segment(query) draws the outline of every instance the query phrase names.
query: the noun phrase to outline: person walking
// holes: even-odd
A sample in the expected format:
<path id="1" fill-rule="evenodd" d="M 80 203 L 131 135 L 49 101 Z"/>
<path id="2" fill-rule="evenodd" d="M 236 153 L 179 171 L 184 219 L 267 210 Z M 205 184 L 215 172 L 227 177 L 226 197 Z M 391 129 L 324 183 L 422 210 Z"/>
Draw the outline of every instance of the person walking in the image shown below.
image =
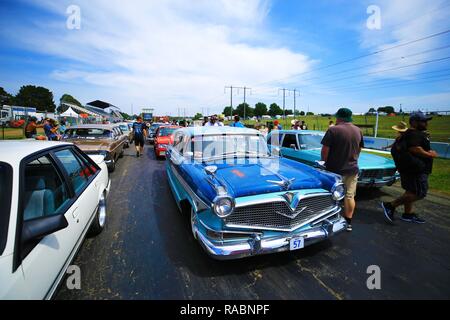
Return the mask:
<path id="1" fill-rule="evenodd" d="M 235 115 L 234 118 L 234 122 L 229 126 L 234 127 L 244 128 L 244 126 L 240 121 L 240 117 L 237 115 Z"/>
<path id="2" fill-rule="evenodd" d="M 428 127 L 428 123 L 432 118 L 427 116 L 420 111 L 411 113 L 409 122 L 411 127 L 398 138 L 392 147 L 391 152 L 400 174 L 401 183 L 402 187 L 405 191 L 403 195 L 391 202 L 382 202 L 381 206 L 384 212 L 384 216 L 389 223 L 393 223 L 395 219 L 395 212 L 398 207 L 404 206 L 404 214 L 400 217 L 403 221 L 421 224 L 425 223 L 426 221 L 413 212 L 413 204 L 417 201 L 424 199 L 428 191 L 428 177 L 432 173 L 433 159 L 438 156 L 435 150 L 431 150 L 430 138 L 426 132 Z"/>
<path id="3" fill-rule="evenodd" d="M 392 147 L 401 139 L 403 135 L 408 129 L 408 127 L 406 123 L 402 121 L 401 121 L 396 125 L 392 126 L 392 128 L 397 134 L 395 139 L 393 143 L 390 145 L 383 148 L 385 150 L 392 150 Z M 395 162 L 395 159 L 394 160 Z"/>
<path id="4" fill-rule="evenodd" d="M 321 157 L 324 162 L 327 170 L 337 174 L 341 175 L 346 188 L 346 194 L 344 200 L 344 217 L 347 223 L 347 231 L 352 232 L 352 220 L 356 204 L 354 200 L 356 193 L 359 169 L 358 164 L 358 159 L 361 151 L 364 146 L 363 134 L 360 128 L 352 124 L 352 111 L 346 108 L 340 108 L 336 114 L 336 125 L 328 129 L 322 141 L 322 145 Z"/>
<path id="5" fill-rule="evenodd" d="M 145 142 L 145 138 L 146 138 L 148 134 L 148 130 L 147 126 L 143 121 L 142 117 L 138 116 L 136 120 L 137 121 L 133 123 L 132 127 L 136 152 L 136 157 L 138 158 L 142 155 L 144 148 Z"/>

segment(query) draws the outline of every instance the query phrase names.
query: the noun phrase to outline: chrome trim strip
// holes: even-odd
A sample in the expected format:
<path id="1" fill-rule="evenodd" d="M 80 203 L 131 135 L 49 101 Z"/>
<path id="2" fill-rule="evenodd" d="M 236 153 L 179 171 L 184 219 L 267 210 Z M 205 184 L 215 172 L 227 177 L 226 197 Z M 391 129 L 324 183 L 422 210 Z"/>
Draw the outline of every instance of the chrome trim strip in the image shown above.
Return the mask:
<path id="1" fill-rule="evenodd" d="M 174 167 L 174 166 L 171 162 L 170 164 L 172 173 L 177 179 L 192 199 L 194 207 L 194 208 L 196 212 L 208 209 L 210 208 L 201 198 L 196 195 L 196 194 L 190 187 L 187 183 L 179 174 Z"/>
<path id="2" fill-rule="evenodd" d="M 210 231 L 218 233 L 235 234 L 245 234 L 252 235 L 256 234 L 258 235 L 262 235 L 262 232 L 254 231 L 256 232 L 244 231 L 239 231 L 221 230 L 215 230 L 205 224 L 202 220 L 197 217 L 197 221 L 199 221 L 202 226 L 206 229 Z"/>
<path id="3" fill-rule="evenodd" d="M 274 195 L 272 194 L 267 197 L 267 198 L 262 199 L 258 199 L 240 200 L 243 198 L 236 198 L 236 207 L 234 208 L 241 208 L 254 205 L 270 203 L 275 202 L 285 202 L 290 207 L 290 203 L 282 196 L 287 192 L 282 192 L 278 195 Z M 298 197 L 299 201 L 309 198 L 319 196 L 327 196 L 327 195 L 331 196 L 332 194 L 328 192 L 324 192 L 322 193 L 313 193 L 309 194 L 301 195 Z M 292 192 L 296 192 L 294 191 L 289 191 Z"/>

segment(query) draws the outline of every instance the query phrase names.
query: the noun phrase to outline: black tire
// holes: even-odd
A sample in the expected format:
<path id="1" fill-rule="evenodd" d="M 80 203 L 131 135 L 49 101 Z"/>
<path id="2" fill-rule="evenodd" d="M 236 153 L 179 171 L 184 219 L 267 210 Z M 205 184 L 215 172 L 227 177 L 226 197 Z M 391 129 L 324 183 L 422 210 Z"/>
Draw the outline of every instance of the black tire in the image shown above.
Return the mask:
<path id="1" fill-rule="evenodd" d="M 90 237 L 94 237 L 100 234 L 103 230 L 105 226 L 106 222 L 106 212 L 107 208 L 106 197 L 106 193 L 104 192 L 101 197 L 97 208 L 96 215 L 92 223 L 88 232 L 88 236 Z"/>
<path id="2" fill-rule="evenodd" d="M 111 173 L 115 171 L 116 163 L 114 156 L 111 161 L 112 161 L 110 166 L 108 166 L 108 171 Z"/>

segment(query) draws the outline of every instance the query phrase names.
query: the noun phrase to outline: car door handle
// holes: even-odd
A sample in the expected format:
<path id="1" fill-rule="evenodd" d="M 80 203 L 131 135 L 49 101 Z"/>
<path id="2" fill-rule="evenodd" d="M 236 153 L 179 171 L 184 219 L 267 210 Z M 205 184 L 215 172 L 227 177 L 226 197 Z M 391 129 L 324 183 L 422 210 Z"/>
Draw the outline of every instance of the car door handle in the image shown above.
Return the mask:
<path id="1" fill-rule="evenodd" d="M 72 214 L 73 218 L 75 218 L 79 215 L 78 208 L 80 207 L 75 207 L 77 208 L 73 209 Z"/>

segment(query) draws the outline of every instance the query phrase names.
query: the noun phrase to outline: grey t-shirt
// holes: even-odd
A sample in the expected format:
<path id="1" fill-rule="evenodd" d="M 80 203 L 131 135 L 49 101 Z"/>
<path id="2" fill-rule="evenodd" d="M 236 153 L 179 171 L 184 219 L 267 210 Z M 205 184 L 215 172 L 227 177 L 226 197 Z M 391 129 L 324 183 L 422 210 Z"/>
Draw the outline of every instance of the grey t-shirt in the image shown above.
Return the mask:
<path id="1" fill-rule="evenodd" d="M 359 173 L 358 162 L 360 148 L 364 147 L 363 135 L 361 129 L 351 123 L 342 123 L 340 124 L 329 128 L 322 141 L 322 145 L 328 146 L 330 148 L 328 158 L 325 165 L 327 170 L 342 175 L 351 175 Z"/>

